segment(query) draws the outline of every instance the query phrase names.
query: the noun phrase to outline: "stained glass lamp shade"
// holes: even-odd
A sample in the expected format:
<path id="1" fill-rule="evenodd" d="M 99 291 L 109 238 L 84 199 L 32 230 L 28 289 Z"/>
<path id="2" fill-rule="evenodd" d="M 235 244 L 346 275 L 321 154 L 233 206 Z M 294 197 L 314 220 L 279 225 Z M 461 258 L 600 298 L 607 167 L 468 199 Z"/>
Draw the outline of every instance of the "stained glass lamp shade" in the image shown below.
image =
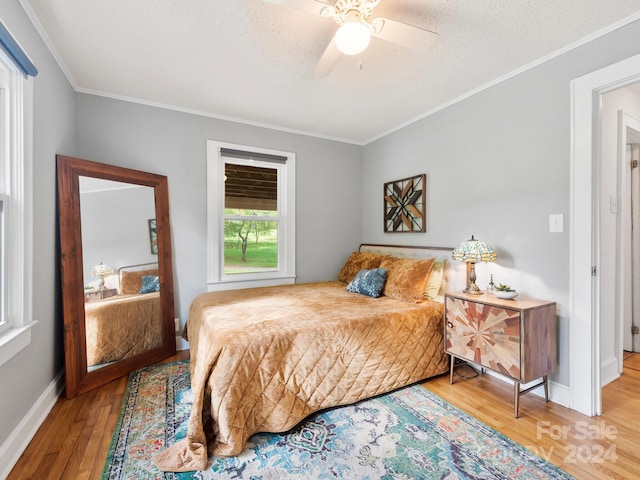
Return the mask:
<path id="1" fill-rule="evenodd" d="M 108 265 L 101 263 L 92 268 L 90 272 L 90 276 L 98 277 L 100 278 L 99 289 L 104 291 L 105 285 L 104 278 L 114 272 L 113 268 Z"/>
<path id="2" fill-rule="evenodd" d="M 483 294 L 476 284 L 475 262 L 493 262 L 497 257 L 494 249 L 484 242 L 478 240 L 472 235 L 471 239 L 461 243 L 452 252 L 452 258 L 457 261 L 464 262 L 470 265 L 469 277 L 467 287 L 463 293 L 476 294 Z"/>

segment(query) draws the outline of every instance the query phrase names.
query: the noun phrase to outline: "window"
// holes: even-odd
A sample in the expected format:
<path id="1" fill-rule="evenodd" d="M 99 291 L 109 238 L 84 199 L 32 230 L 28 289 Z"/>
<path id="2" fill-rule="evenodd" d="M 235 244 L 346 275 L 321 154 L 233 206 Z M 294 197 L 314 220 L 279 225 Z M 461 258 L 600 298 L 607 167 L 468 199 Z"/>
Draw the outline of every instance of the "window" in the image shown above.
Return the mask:
<path id="1" fill-rule="evenodd" d="M 209 141 L 207 151 L 208 173 L 208 217 L 209 237 L 208 290 L 293 283 L 295 278 L 295 155 L 291 153 Z"/>
<path id="2" fill-rule="evenodd" d="M 32 191 L 31 132 L 32 76 L 37 75 L 37 70 L 3 24 L 0 21 L 0 366 L 30 343 L 30 329 L 35 323 L 32 319 L 32 295 L 31 291 L 32 263 L 32 206 L 30 200 Z"/>

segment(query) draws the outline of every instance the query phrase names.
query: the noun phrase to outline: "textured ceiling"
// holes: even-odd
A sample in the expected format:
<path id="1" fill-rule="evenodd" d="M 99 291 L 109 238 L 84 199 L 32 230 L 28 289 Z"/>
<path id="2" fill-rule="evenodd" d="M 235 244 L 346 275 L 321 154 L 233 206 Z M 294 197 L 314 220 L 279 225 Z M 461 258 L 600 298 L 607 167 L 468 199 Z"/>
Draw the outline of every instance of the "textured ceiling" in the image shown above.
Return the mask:
<path id="1" fill-rule="evenodd" d="M 640 0 L 383 0 L 373 13 L 439 33 L 434 46 L 426 53 L 418 53 L 375 38 L 367 50 L 358 57 L 341 57 L 327 77 L 313 78 L 314 67 L 336 29 L 332 20 L 260 0 L 20 0 L 69 78 L 75 90 L 178 108 L 190 111 L 363 144 L 489 82 L 640 11 Z"/>

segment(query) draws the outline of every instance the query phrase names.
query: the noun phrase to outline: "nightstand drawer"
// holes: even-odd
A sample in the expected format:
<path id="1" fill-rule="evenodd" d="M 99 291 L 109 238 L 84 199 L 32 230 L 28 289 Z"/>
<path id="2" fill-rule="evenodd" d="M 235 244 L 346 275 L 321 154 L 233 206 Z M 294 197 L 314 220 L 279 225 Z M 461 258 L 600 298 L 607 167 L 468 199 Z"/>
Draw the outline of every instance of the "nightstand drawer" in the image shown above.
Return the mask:
<path id="1" fill-rule="evenodd" d="M 519 380 L 521 376 L 520 336 L 521 318 L 521 312 L 503 307 L 480 303 L 457 298 L 448 298 L 446 304 L 446 352 L 501 373 Z"/>

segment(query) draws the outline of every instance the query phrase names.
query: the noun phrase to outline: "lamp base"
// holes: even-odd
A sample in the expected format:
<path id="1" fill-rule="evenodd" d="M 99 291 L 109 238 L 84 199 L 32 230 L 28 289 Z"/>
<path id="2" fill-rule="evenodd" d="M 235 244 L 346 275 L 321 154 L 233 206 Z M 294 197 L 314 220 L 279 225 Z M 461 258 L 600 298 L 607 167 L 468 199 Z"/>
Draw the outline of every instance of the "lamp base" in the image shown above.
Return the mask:
<path id="1" fill-rule="evenodd" d="M 467 265 L 469 266 L 468 283 L 467 288 L 462 292 L 468 294 L 475 295 L 479 295 L 483 294 L 483 293 L 476 284 L 475 262 L 469 262 Z"/>
<path id="2" fill-rule="evenodd" d="M 484 292 L 474 283 L 470 284 L 469 284 L 465 290 L 463 290 L 463 293 L 474 295 L 482 295 Z"/>

